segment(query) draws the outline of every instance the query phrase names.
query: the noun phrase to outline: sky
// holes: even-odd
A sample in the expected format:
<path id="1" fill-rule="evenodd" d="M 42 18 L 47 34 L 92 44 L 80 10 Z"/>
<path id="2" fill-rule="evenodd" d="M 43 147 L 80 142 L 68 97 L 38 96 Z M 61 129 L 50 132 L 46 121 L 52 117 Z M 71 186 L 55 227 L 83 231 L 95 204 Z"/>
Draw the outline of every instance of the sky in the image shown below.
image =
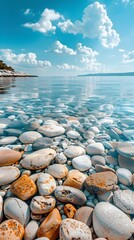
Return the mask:
<path id="1" fill-rule="evenodd" d="M 1 1 L 0 12 L 0 58 L 17 71 L 24 72 L 31 74 L 35 74 L 39 76 L 72 76 L 80 74 L 107 72 L 123 72 L 134 71 L 134 0 L 101 0 L 99 1 L 87 0 L 13 0 L 15 1 L 7 0 Z"/>

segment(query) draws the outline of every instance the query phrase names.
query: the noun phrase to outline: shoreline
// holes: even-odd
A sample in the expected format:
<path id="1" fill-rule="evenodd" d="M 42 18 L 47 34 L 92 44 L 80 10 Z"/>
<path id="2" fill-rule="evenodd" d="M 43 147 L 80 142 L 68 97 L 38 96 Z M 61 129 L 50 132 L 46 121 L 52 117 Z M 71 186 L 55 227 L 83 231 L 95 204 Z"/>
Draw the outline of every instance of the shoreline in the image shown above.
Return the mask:
<path id="1" fill-rule="evenodd" d="M 17 72 L 5 70 L 1 70 L 0 68 L 0 77 L 37 77 L 39 76 L 24 73 Z"/>

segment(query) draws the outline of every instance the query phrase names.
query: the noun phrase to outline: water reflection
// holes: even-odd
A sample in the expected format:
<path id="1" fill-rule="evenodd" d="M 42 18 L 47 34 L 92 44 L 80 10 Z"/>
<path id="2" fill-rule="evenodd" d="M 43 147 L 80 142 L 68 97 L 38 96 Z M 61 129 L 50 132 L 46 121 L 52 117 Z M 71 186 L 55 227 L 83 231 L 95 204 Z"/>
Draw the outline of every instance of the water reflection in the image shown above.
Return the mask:
<path id="1" fill-rule="evenodd" d="M 12 87 L 15 87 L 16 86 L 15 83 L 15 79 L 16 78 L 12 77 L 7 78 L 9 77 L 0 77 L 0 94 L 4 94 L 8 92 L 7 91 Z"/>

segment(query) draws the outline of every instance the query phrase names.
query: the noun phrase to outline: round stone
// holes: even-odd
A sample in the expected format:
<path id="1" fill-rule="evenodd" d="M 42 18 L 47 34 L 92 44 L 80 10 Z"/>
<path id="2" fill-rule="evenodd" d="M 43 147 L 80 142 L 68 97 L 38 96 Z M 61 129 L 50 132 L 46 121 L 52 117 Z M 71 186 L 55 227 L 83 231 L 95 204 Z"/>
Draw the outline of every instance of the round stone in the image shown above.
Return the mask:
<path id="1" fill-rule="evenodd" d="M 23 201 L 17 198 L 9 197 L 11 198 L 7 198 L 4 203 L 4 213 L 7 218 L 15 219 L 16 220 L 22 224 L 24 226 L 26 226 L 28 224 L 30 217 L 30 211 L 28 205 Z"/>
<path id="2" fill-rule="evenodd" d="M 76 131 L 71 130 L 66 133 L 68 138 L 75 139 L 79 138 L 80 136 L 80 134 Z"/>
<path id="3" fill-rule="evenodd" d="M 119 154 L 118 157 L 119 165 L 122 169 L 123 168 L 127 169 L 133 173 L 134 173 L 134 157 L 126 157 L 122 155 Z"/>
<path id="4" fill-rule="evenodd" d="M 81 171 L 87 171 L 90 167 L 91 169 L 92 163 L 89 156 L 87 155 L 83 155 L 73 158 L 72 163 L 73 167 L 78 170 Z"/>
<path id="5" fill-rule="evenodd" d="M 95 193 L 100 194 L 111 190 L 116 189 L 117 179 L 117 177 L 113 172 L 109 171 L 107 172 L 105 172 L 95 173 L 87 177 L 85 181 L 85 186 L 88 191 L 92 193 Z"/>
<path id="6" fill-rule="evenodd" d="M 80 207 L 79 210 L 78 208 L 74 216 L 74 220 L 75 219 L 84 223 L 88 226 L 90 227 L 91 226 L 92 218 L 93 208 L 86 206 L 82 206 L 84 207 Z"/>
<path id="7" fill-rule="evenodd" d="M 105 158 L 102 156 L 98 155 L 94 155 L 91 159 L 92 165 L 95 166 L 97 164 L 105 166 L 106 162 L 105 163 Z"/>
<path id="8" fill-rule="evenodd" d="M 44 125 L 40 127 L 39 126 L 38 132 L 44 135 L 44 136 L 51 137 L 55 137 L 61 135 L 65 133 L 65 129 L 60 125 L 50 124 L 52 125 Z"/>
<path id="9" fill-rule="evenodd" d="M 56 178 L 61 178 L 59 179 L 66 177 L 68 173 L 68 171 L 67 167 L 61 164 L 55 164 L 48 166 L 48 172 L 47 170 L 48 174 L 49 174 Z"/>
<path id="10" fill-rule="evenodd" d="M 29 131 L 22 133 L 19 138 L 19 139 L 22 143 L 27 144 L 33 143 L 36 139 L 40 138 L 43 136 L 41 134 L 35 131 Z"/>
<path id="11" fill-rule="evenodd" d="M 64 154 L 63 152 L 59 152 L 61 153 L 57 153 L 55 159 L 56 162 L 60 164 L 63 164 L 67 162 L 67 158 Z"/>
<path id="12" fill-rule="evenodd" d="M 46 137 L 42 137 L 37 139 L 33 142 L 32 147 L 34 151 L 36 151 L 41 149 L 50 147 L 53 143 L 53 140 L 50 138 Z"/>
<path id="13" fill-rule="evenodd" d="M 125 157 L 129 157 L 127 158 L 131 157 L 134 157 L 134 145 L 131 145 L 133 144 L 126 142 L 122 142 L 124 143 L 120 143 L 116 149 L 120 155 L 124 156 Z"/>
<path id="14" fill-rule="evenodd" d="M 37 184 L 39 192 L 39 194 L 43 196 L 46 195 L 50 195 L 55 190 L 56 186 L 56 182 L 55 180 L 50 174 L 46 173 L 41 173 L 38 178 L 37 180 Z"/>
<path id="15" fill-rule="evenodd" d="M 31 154 L 30 154 L 24 158 L 21 162 L 21 164 L 24 168 L 32 170 L 36 170 L 45 168 L 51 163 L 54 158 L 55 158 L 56 154 L 55 150 L 48 148 L 44 148 L 46 149 L 43 149 L 36 151 Z"/>
<path id="16" fill-rule="evenodd" d="M 64 152 L 65 155 L 69 158 L 74 158 L 81 155 L 85 154 L 85 149 L 83 147 L 75 146 L 69 146 Z"/>
<path id="17" fill-rule="evenodd" d="M 113 197 L 114 204 L 124 212 L 130 214 L 134 214 L 134 192 L 130 190 L 118 190 L 114 192 Z"/>
<path id="18" fill-rule="evenodd" d="M 34 196 L 36 197 L 32 198 L 32 200 L 30 204 L 30 208 L 33 213 L 37 214 L 41 214 L 48 213 L 54 209 L 56 202 L 54 198 L 50 196 Z"/>
<path id="19" fill-rule="evenodd" d="M 134 227 L 129 217 L 119 209 L 113 205 L 107 202 L 101 202 L 96 205 L 94 210 L 93 213 L 93 225 L 95 232 L 98 237 L 100 237 L 112 240 L 125 240 L 129 239 L 134 231 Z"/>
<path id="20" fill-rule="evenodd" d="M 72 219 L 71 219 L 67 218 L 69 219 L 65 219 L 61 222 L 60 229 L 60 239 L 63 240 L 70 240 L 74 239 L 85 240 L 92 240 L 92 236 L 90 228 L 85 224 L 79 221 Z"/>
<path id="21" fill-rule="evenodd" d="M 104 154 L 104 150 L 105 150 L 103 145 L 100 143 L 92 143 L 94 144 L 90 144 L 86 147 L 86 151 L 89 155 L 93 156 L 91 155 L 103 155 Z"/>
<path id="22" fill-rule="evenodd" d="M 127 169 L 123 168 L 119 168 L 118 170 L 117 168 L 116 174 L 118 178 L 119 182 L 127 186 L 133 185 L 132 184 L 132 173 Z"/>
<path id="23" fill-rule="evenodd" d="M 24 229 L 22 225 L 17 221 L 14 219 L 10 219 L 8 220 L 7 220 L 1 223 L 0 226 L 0 240 L 22 240 L 24 235 Z"/>
<path id="24" fill-rule="evenodd" d="M 68 173 L 67 178 L 64 182 L 63 185 L 72 187 L 80 189 L 84 188 L 83 187 L 84 182 L 86 178 L 86 175 L 77 170 L 70 170 Z"/>
<path id="25" fill-rule="evenodd" d="M 64 214 L 69 218 L 73 218 L 76 211 L 76 208 L 71 204 L 66 204 L 64 207 Z"/>
<path id="26" fill-rule="evenodd" d="M 5 145 L 12 144 L 16 142 L 18 138 L 14 136 L 10 136 L 8 137 L 4 137 L 1 139 L 0 140 L 0 145 Z"/>
<path id="27" fill-rule="evenodd" d="M 54 192 L 54 194 L 57 200 L 64 203 L 70 203 L 81 206 L 82 205 L 84 205 L 86 201 L 86 197 L 82 191 L 78 189 L 72 187 L 66 186 L 57 186 Z"/>
<path id="28" fill-rule="evenodd" d="M 89 131 L 85 132 L 83 136 L 84 136 L 84 138 L 88 140 L 89 139 L 94 139 L 95 135 L 92 131 Z"/>
<path id="29" fill-rule="evenodd" d="M 21 156 L 21 153 L 20 152 L 8 149 L 0 149 L 0 167 L 3 166 L 7 166 L 11 165 L 15 163 L 19 160 L 20 160 Z"/>
<path id="30" fill-rule="evenodd" d="M 39 227 L 37 222 L 33 220 L 32 221 L 31 220 L 25 228 L 24 240 L 34 240 L 37 234 L 38 228 Z"/>
<path id="31" fill-rule="evenodd" d="M 4 166 L 6 167 L 1 167 L 0 170 L 0 186 L 2 186 L 10 183 L 16 180 L 20 175 L 20 170 L 18 168 L 11 166 Z"/>

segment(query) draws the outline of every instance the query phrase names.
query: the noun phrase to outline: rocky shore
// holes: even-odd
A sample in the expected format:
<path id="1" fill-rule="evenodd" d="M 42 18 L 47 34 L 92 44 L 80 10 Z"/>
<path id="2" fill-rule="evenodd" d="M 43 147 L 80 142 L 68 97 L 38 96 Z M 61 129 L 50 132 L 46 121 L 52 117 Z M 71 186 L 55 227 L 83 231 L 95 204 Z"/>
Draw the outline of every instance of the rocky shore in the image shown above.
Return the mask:
<path id="1" fill-rule="evenodd" d="M 0 77 L 37 77 L 37 76 L 24 73 L 16 72 L 15 71 L 3 70 L 0 69 Z"/>
<path id="2" fill-rule="evenodd" d="M 17 110 L 12 107 L 7 107 L 0 111 L 0 205 L 0 240 L 69 240 L 75 239 L 80 240 L 133 240 L 134 228 L 133 218 L 134 212 L 134 158 L 133 129 L 131 131 L 132 119 L 127 118 L 123 121 L 119 123 L 108 117 L 101 117 L 101 113 L 95 116 L 90 114 L 86 119 L 82 116 L 71 116 L 60 113 L 47 115 L 34 115 L 32 111 L 26 112 L 22 110 Z"/>

